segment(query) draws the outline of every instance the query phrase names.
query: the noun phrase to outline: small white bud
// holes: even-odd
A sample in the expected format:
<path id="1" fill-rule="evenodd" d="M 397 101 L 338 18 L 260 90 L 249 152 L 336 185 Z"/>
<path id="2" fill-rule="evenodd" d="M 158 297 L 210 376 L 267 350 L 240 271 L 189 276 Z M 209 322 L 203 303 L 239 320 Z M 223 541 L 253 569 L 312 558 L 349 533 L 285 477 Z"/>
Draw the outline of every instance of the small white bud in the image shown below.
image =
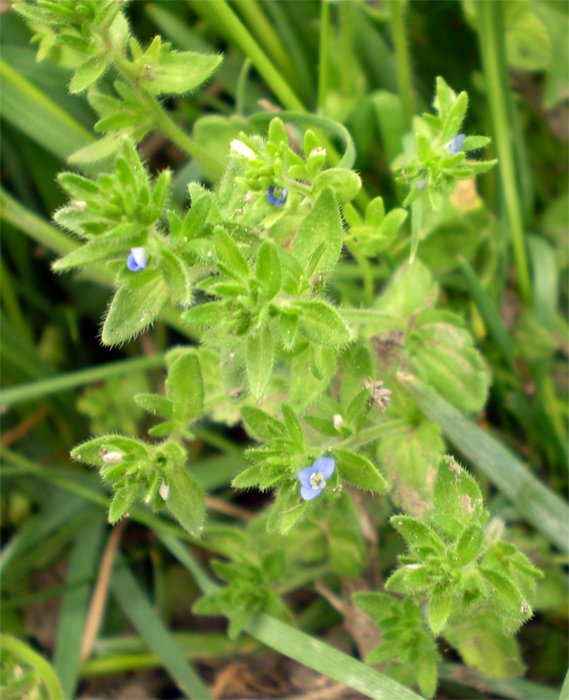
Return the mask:
<path id="1" fill-rule="evenodd" d="M 106 463 L 113 464 L 117 464 L 123 461 L 124 456 L 122 452 L 118 451 L 107 451 L 102 454 L 102 460 Z"/>
<path id="2" fill-rule="evenodd" d="M 165 502 L 168 499 L 170 487 L 169 486 L 166 482 L 162 482 L 160 487 L 159 490 L 160 495 Z"/>
<path id="3" fill-rule="evenodd" d="M 230 144 L 231 150 L 238 155 L 248 159 L 256 158 L 255 152 L 249 147 L 241 141 L 235 138 Z"/>
<path id="4" fill-rule="evenodd" d="M 77 210 L 81 212 L 84 211 L 87 205 L 86 201 L 80 200 L 79 200 L 75 202 L 75 205 L 74 205 Z"/>
<path id="5" fill-rule="evenodd" d="M 344 418 L 339 414 L 335 414 L 333 417 L 333 423 L 334 427 L 338 432 L 344 424 Z"/>
<path id="6" fill-rule="evenodd" d="M 310 152 L 309 157 L 320 156 L 326 156 L 326 149 L 321 147 L 316 147 Z"/>

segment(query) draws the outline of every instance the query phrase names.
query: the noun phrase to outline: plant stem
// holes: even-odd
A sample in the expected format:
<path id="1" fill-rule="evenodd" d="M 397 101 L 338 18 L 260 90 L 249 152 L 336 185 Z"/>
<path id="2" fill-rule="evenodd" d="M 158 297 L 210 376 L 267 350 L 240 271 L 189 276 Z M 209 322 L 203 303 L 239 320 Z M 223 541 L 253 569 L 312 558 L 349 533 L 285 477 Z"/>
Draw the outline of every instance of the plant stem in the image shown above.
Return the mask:
<path id="1" fill-rule="evenodd" d="M 392 34 L 396 57 L 397 65 L 399 94 L 402 106 L 402 112 L 404 127 L 406 131 L 410 129 L 412 125 L 412 118 L 414 114 L 414 103 L 410 59 L 407 46 L 403 16 L 403 4 L 402 0 L 390 0 L 390 7 Z"/>
<path id="2" fill-rule="evenodd" d="M 2 389 L 1 400 L 3 408 L 68 390 L 128 373 L 164 366 L 164 354 L 117 361 L 100 366 L 76 371 Z"/>
<path id="3" fill-rule="evenodd" d="M 505 50 L 505 39 L 502 4 L 494 1 L 480 0 L 475 5 L 478 21 L 478 32 L 483 70 L 486 86 L 486 93 L 490 109 L 495 147 L 499 162 L 500 183 L 505 214 L 509 225 L 520 294 L 524 303 L 529 304 L 531 300 L 531 287 L 521 204 L 516 176 L 516 165 L 512 140 L 511 121 L 508 108 L 509 85 L 507 81 L 508 72 Z"/>
<path id="4" fill-rule="evenodd" d="M 321 3 L 320 36 L 319 47 L 318 82 L 318 96 L 317 101 L 319 114 L 324 115 L 326 110 L 326 105 L 328 81 L 328 49 L 330 21 L 330 3 L 324 0 Z"/>
<path id="5" fill-rule="evenodd" d="M 235 111 L 237 116 L 245 117 L 245 91 L 250 70 L 252 63 L 250 58 L 246 58 L 239 73 L 236 92 Z"/>

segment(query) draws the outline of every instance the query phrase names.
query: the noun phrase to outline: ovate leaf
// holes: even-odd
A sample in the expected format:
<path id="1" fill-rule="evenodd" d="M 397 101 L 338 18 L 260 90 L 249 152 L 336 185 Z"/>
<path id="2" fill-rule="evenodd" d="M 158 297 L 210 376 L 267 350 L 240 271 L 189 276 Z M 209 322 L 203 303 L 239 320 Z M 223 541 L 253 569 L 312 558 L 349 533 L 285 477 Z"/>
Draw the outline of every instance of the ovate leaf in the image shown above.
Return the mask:
<path id="1" fill-rule="evenodd" d="M 274 347 L 272 335 L 269 326 L 265 326 L 260 332 L 250 334 L 247 340 L 246 351 L 246 363 L 250 389 L 253 396 L 258 399 L 262 398 L 270 380 L 274 362 Z"/>
<path id="2" fill-rule="evenodd" d="M 149 62 L 145 79 L 140 81 L 141 87 L 152 95 L 175 94 L 182 94 L 194 89 L 207 80 L 223 59 L 221 55 L 207 55 L 189 51 L 183 52 L 172 51 L 168 53 L 163 53 L 154 61 Z"/>
<path id="3" fill-rule="evenodd" d="M 191 478 L 184 466 L 175 464 L 168 473 L 167 482 L 170 488 L 166 503 L 168 508 L 185 530 L 190 534 L 197 537 L 201 536 L 205 514 L 205 502 L 204 493 L 195 480 Z"/>
<path id="4" fill-rule="evenodd" d="M 160 278 L 155 278 L 137 287 L 131 288 L 124 286 L 120 287 L 113 299 L 103 327 L 102 340 L 105 345 L 118 345 L 133 338 L 153 323 L 168 302 L 169 296 L 164 281 Z"/>

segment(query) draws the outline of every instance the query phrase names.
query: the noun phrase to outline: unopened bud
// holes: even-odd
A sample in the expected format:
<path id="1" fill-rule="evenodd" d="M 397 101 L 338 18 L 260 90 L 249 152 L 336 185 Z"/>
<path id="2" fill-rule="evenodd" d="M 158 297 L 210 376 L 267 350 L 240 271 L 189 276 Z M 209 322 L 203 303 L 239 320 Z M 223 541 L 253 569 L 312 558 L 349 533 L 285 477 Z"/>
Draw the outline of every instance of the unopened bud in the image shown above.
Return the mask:
<path id="1" fill-rule="evenodd" d="M 168 498 L 170 489 L 169 485 L 165 482 L 162 482 L 160 487 L 159 490 L 160 495 L 165 502 Z"/>

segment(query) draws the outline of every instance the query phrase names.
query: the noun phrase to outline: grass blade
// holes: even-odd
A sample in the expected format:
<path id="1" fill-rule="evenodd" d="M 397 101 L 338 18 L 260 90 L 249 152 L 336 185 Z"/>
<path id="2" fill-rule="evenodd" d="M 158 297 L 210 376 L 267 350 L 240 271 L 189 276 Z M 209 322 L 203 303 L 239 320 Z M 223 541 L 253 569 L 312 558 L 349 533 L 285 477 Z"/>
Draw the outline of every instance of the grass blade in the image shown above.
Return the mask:
<path id="1" fill-rule="evenodd" d="M 0 79 L 2 83 L 1 115 L 16 128 L 51 153 L 65 161 L 75 151 L 93 142 L 95 138 L 80 124 L 47 95 L 24 78 L 5 62 L 0 59 Z"/>
<path id="2" fill-rule="evenodd" d="M 13 386 L 3 389 L 0 395 L 0 399 L 3 409 L 26 401 L 35 400 L 39 398 L 107 379 L 114 376 L 121 376 L 130 372 L 135 372 L 157 367 L 164 367 L 164 354 L 122 360 L 98 366 L 54 376 L 48 378 Z"/>
<path id="3" fill-rule="evenodd" d="M 419 700 L 420 696 L 358 660 L 264 613 L 255 613 L 245 625 L 246 631 L 258 640 L 275 650 L 292 659 L 340 682 L 374 700 Z"/>
<path id="4" fill-rule="evenodd" d="M 459 263 L 465 278 L 470 293 L 480 313 L 487 331 L 491 334 L 513 372 L 517 373 L 515 362 L 514 347 L 510 337 L 507 332 L 493 303 L 485 289 L 484 289 L 475 272 L 466 259 L 459 255 Z"/>
<path id="5" fill-rule="evenodd" d="M 119 565 L 115 567 L 111 582 L 111 590 L 126 615 L 149 647 L 161 660 L 164 667 L 189 697 L 196 698 L 200 700 L 208 700 L 212 697 L 201 679 L 187 662 L 181 649 L 153 609 L 145 594 L 128 567 L 119 558 Z"/>
<path id="6" fill-rule="evenodd" d="M 98 515 L 98 523 L 89 520 L 77 533 L 70 558 L 65 590 L 63 596 L 55 646 L 53 664 L 60 680 L 65 698 L 74 697 L 79 674 L 81 643 L 87 617 L 91 591 L 91 583 L 94 579 L 99 561 L 98 556 L 105 524 L 102 517 Z"/>
<path id="7" fill-rule="evenodd" d="M 528 468 L 497 440 L 482 430 L 442 398 L 432 389 L 413 376 L 399 372 L 398 380 L 409 393 L 418 406 L 428 418 L 439 425 L 450 442 L 474 465 L 479 468 L 496 487 L 513 502 L 518 511 L 563 552 L 569 553 L 569 509 L 562 499 L 531 473 Z"/>

